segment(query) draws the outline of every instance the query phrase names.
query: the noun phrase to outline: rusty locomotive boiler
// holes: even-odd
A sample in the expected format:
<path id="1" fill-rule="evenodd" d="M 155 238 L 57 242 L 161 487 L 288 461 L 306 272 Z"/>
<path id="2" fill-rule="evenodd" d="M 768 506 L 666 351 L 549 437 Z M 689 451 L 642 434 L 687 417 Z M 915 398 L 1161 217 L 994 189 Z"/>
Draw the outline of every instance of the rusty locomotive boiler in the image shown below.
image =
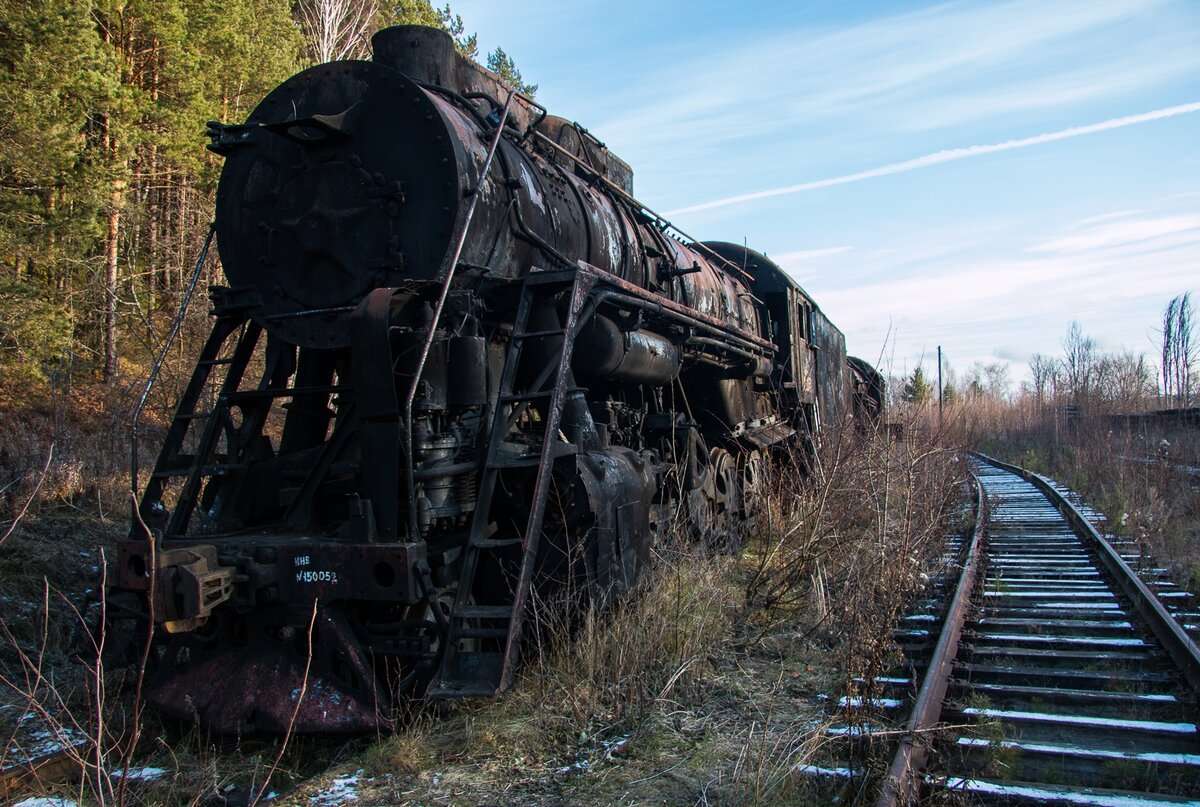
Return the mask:
<path id="1" fill-rule="evenodd" d="M 217 198 L 216 237 L 228 286 L 211 289 L 215 321 L 146 486 L 129 539 L 121 544 L 106 599 L 110 650 L 138 663 L 148 645 L 145 691 L 159 709 L 220 731 L 367 731 L 389 721 L 400 698 L 491 695 L 511 683 L 529 601 L 567 591 L 601 608 L 632 586 L 679 513 L 697 540 L 725 543 L 736 533 L 766 453 L 795 447 L 856 410 L 877 412 L 883 387 L 872 367 L 845 356 L 843 337 L 799 286 L 766 257 L 730 243 L 695 243 L 633 199 L 631 169 L 585 130 L 508 91 L 492 74 L 458 55 L 446 33 L 399 26 L 376 34 L 374 60 L 327 63 L 302 72 L 271 92 L 243 125 L 210 125 L 211 150 L 225 157 Z"/>

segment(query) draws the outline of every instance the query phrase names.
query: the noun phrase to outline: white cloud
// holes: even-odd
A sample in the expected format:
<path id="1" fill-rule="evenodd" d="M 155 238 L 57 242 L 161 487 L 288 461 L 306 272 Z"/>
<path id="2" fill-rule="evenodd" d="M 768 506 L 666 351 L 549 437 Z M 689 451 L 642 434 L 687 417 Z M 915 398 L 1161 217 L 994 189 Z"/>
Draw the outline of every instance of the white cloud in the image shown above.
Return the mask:
<path id="1" fill-rule="evenodd" d="M 1200 296 L 1200 228 L 1200 213 L 1132 215 L 1127 211 L 1084 218 L 1064 235 L 1038 239 L 1039 246 L 1074 234 L 1082 237 L 1061 250 L 1034 250 L 1023 244 L 1010 244 L 1006 250 L 971 248 L 958 241 L 958 250 L 929 259 L 920 275 L 903 274 L 906 267 L 928 253 L 924 248 L 856 252 L 824 277 L 813 274 L 805 284 L 829 317 L 846 333 L 850 349 L 862 355 L 876 353 L 887 337 L 895 340 L 897 365 L 909 369 L 941 343 L 959 368 L 1000 358 L 1010 362 L 1017 381 L 1027 373 L 1023 357 L 1035 352 L 1057 354 L 1068 323 L 1075 318 L 1108 349 L 1154 353 L 1154 329 L 1167 299 L 1190 288 Z M 869 274 L 860 270 L 855 283 L 842 285 L 840 278 L 865 259 L 872 261 Z"/>
<path id="2" fill-rule="evenodd" d="M 1139 209 L 1130 209 L 1111 212 L 1088 217 L 1077 222 L 1075 226 L 1082 227 L 1117 219 L 1138 215 L 1144 211 Z"/>
<path id="3" fill-rule="evenodd" d="M 846 253 L 852 250 L 852 246 L 836 246 L 809 250 L 791 251 L 770 256 L 777 264 L 786 269 L 792 269 L 795 265 L 822 258 Z"/>
<path id="4" fill-rule="evenodd" d="M 942 164 L 963 159 L 1029 147 L 1200 111 L 1200 102 L 1192 102 L 1134 115 L 1126 116 L 1008 141 L 944 150 L 912 159 L 836 177 L 737 195 L 667 211 L 666 215 L 674 216 L 733 205 L 761 199 L 847 184 Z"/>
<path id="5" fill-rule="evenodd" d="M 1037 252 L 1073 253 L 1139 243 L 1177 234 L 1190 233 L 1195 239 L 1200 239 L 1200 215 L 1180 215 L 1164 217 L 1128 220 L 1112 219 L 1093 219 L 1091 224 L 1074 233 L 1058 237 L 1033 245 L 1029 250 Z"/>
<path id="6" fill-rule="evenodd" d="M 898 133 L 920 130 L 965 118 L 1002 115 L 1139 88 L 1200 67 L 1200 55 L 1180 25 L 1171 25 L 1178 4 L 1156 0 L 1046 3 L 1042 0 L 1014 0 L 994 4 L 951 3 L 875 19 L 845 28 L 790 28 L 752 39 L 698 43 L 690 60 L 670 50 L 670 61 L 608 99 L 612 115 L 592 122 L 600 136 L 658 153 L 686 142 L 692 149 L 765 133 L 812 129 L 816 123 L 870 110 L 871 123 L 889 122 Z"/>

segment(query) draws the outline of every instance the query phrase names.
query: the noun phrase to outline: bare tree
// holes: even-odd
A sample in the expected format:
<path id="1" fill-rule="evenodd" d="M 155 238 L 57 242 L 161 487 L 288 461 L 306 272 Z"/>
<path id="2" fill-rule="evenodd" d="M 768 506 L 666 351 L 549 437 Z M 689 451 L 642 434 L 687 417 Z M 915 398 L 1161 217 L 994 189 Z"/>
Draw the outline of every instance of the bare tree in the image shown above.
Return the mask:
<path id="1" fill-rule="evenodd" d="M 1031 356 L 1029 364 L 1032 377 L 1032 385 L 1038 404 L 1044 404 L 1048 394 L 1052 393 L 1054 385 L 1060 370 L 1060 363 L 1057 359 L 1036 353 Z"/>
<path id="2" fill-rule="evenodd" d="M 1189 292 L 1172 298 L 1164 310 L 1162 336 L 1162 369 L 1163 395 L 1172 400 L 1177 407 L 1189 406 L 1192 398 L 1192 373 L 1196 360 L 1196 355 L 1199 350 L 1193 327 L 1194 311 Z"/>
<path id="3" fill-rule="evenodd" d="M 309 53 L 316 62 L 326 62 L 335 60 L 365 58 L 370 54 L 369 36 L 374 28 L 379 11 L 378 0 L 301 0 L 297 4 L 295 13 L 307 40 Z"/>
<path id="4" fill-rule="evenodd" d="M 1069 390 L 1076 405 L 1081 405 L 1087 400 L 1095 383 L 1096 367 L 1096 345 L 1091 337 L 1084 336 L 1078 321 L 1072 321 L 1063 342 L 1064 353 L 1063 364 L 1063 373 Z"/>
<path id="5" fill-rule="evenodd" d="M 1011 380 L 1009 366 L 1004 362 L 992 362 L 983 367 L 987 394 L 993 399 L 1001 401 L 1008 399 L 1011 389 Z"/>
<path id="6" fill-rule="evenodd" d="M 1152 399 L 1155 391 L 1153 373 L 1144 356 L 1127 350 L 1121 353 L 1104 354 L 1099 357 L 1096 364 L 1096 388 L 1101 397 L 1115 405 L 1119 410 L 1134 411 L 1144 408 L 1147 401 Z"/>

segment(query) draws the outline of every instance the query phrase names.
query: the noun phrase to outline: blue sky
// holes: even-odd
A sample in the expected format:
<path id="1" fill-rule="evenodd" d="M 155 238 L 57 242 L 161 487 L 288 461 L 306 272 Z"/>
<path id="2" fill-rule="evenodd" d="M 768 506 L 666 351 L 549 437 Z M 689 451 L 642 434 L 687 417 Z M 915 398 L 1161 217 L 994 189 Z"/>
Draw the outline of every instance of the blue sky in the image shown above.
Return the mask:
<path id="1" fill-rule="evenodd" d="M 1004 2 L 834 2 L 753 3 L 509 0 L 459 0 L 451 5 L 479 37 L 482 52 L 503 45 L 553 113 L 578 120 L 633 166 L 637 197 L 696 237 L 748 243 L 782 263 L 844 331 L 851 351 L 905 373 L 922 360 L 932 370 L 937 344 L 960 373 L 975 362 L 1008 361 L 1015 379 L 1025 377 L 1031 352 L 1055 354 L 1072 318 L 1105 349 L 1155 353 L 1159 312 L 1172 295 L 1191 290 L 1200 304 L 1200 0 L 1008 0 Z"/>

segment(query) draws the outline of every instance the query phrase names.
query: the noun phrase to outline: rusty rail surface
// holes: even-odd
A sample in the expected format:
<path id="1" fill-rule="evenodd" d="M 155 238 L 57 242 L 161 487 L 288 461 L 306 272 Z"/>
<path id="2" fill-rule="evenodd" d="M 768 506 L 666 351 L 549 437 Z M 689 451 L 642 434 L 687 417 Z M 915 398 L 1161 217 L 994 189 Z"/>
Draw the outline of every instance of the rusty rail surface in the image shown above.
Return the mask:
<path id="1" fill-rule="evenodd" d="M 987 500 L 985 490 L 976 476 L 976 521 L 971 541 L 966 552 L 963 567 L 936 646 L 930 661 L 910 719 L 883 786 L 877 807 L 896 807 L 916 802 L 919 789 L 918 775 L 925 766 L 928 746 L 923 740 L 923 735 L 938 723 L 949 683 L 963 628 L 969 613 L 988 519 Z"/>
<path id="2" fill-rule="evenodd" d="M 1077 533 L 1093 544 L 1100 558 L 1123 592 L 1133 603 L 1169 656 L 1182 672 L 1191 687 L 1200 695 L 1200 649 L 1137 574 L 1082 513 L 1056 489 L 1047 478 L 1021 467 L 1004 462 L 977 452 L 972 452 L 980 459 L 996 467 L 1017 475 L 1034 485 L 1050 500 Z"/>
<path id="3" fill-rule="evenodd" d="M 63 747 L 28 759 L 7 761 L 0 769 L 0 802 L 7 804 L 15 801 L 18 796 L 31 792 L 35 787 L 46 782 L 64 782 L 77 780 L 80 774 L 79 755 L 87 753 L 90 742 Z"/>

